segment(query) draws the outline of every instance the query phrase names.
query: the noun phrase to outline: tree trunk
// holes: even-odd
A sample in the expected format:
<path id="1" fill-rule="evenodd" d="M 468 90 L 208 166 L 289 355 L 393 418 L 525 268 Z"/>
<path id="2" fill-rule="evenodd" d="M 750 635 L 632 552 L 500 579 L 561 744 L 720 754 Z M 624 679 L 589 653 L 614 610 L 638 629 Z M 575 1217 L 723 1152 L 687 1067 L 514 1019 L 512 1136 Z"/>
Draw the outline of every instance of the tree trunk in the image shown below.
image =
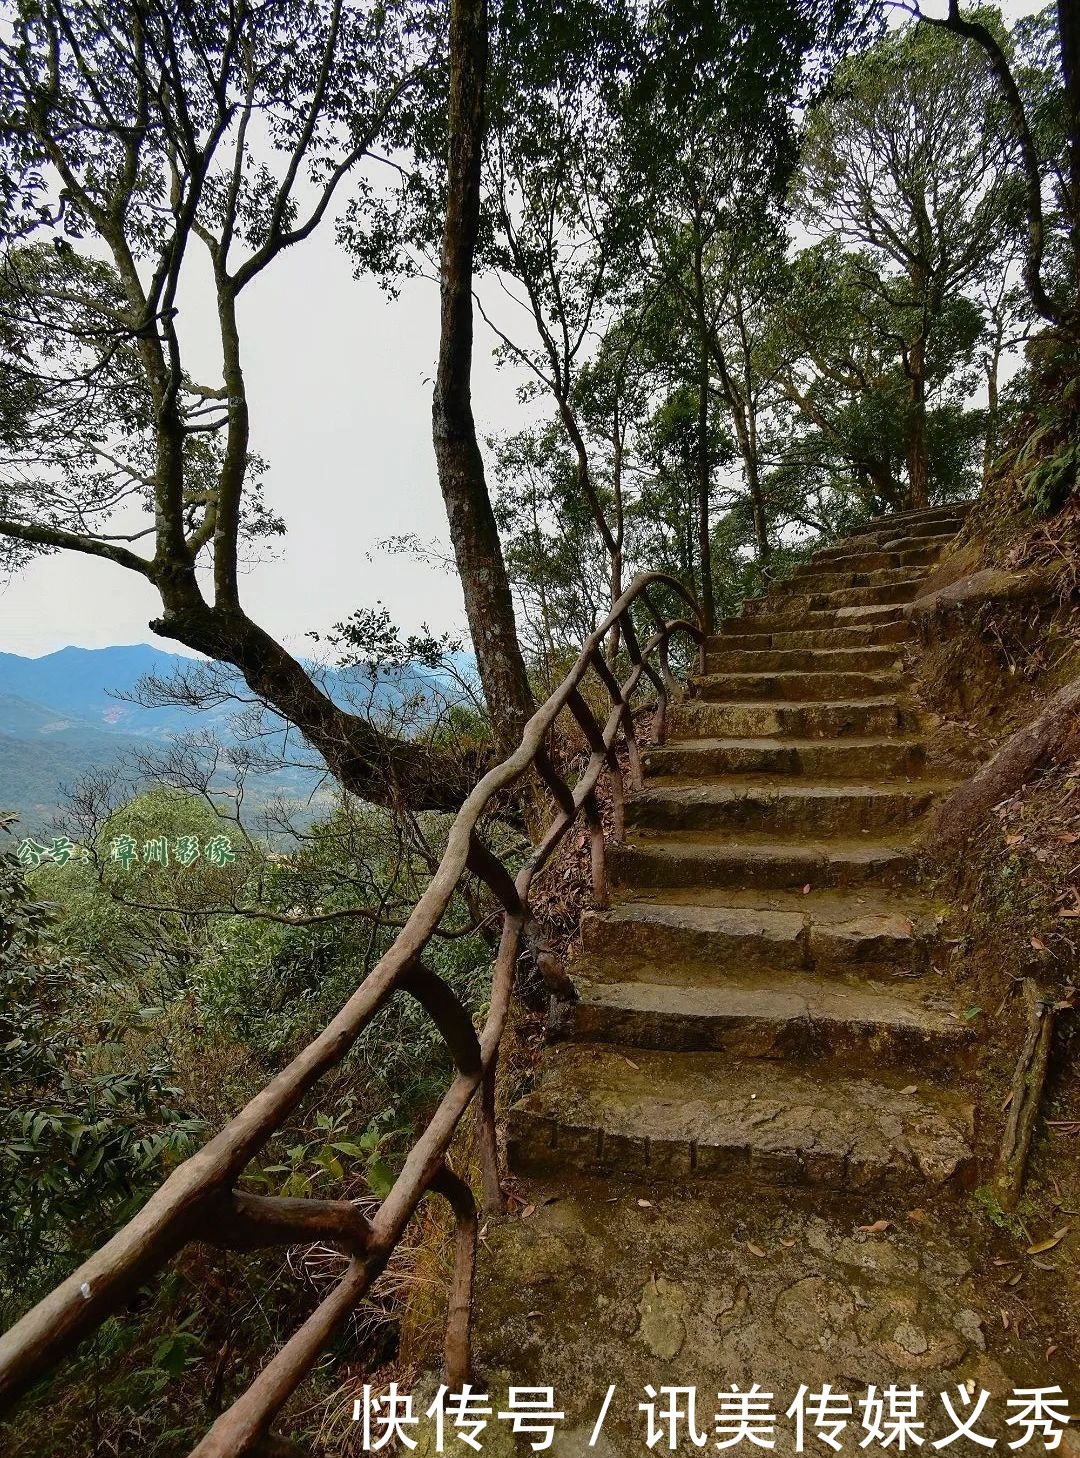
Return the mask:
<path id="1" fill-rule="evenodd" d="M 908 492 L 910 509 L 919 509 L 929 505 L 929 466 L 926 424 L 926 385 L 921 346 L 917 346 L 911 351 L 909 408 L 906 426 L 906 460 L 908 472 Z"/>
<path id="2" fill-rule="evenodd" d="M 1074 327 L 1080 319 L 1080 17 L 1075 0 L 1058 0 L 1057 9 L 1061 59 L 1065 85 L 1065 108 L 1067 139 L 1067 222 L 1071 247 L 1072 283 L 1070 304 Z"/>
<path id="3" fill-rule="evenodd" d="M 623 465 L 623 437 L 619 406 L 616 398 L 613 415 L 612 436 L 613 459 L 612 470 L 613 503 L 615 523 L 612 535 L 614 545 L 611 554 L 611 596 L 613 605 L 623 594 L 623 548 L 625 533 L 625 518 L 622 483 Z M 621 644 L 620 624 L 616 622 L 609 636 L 608 659 L 612 664 L 616 663 Z"/>
<path id="4" fill-rule="evenodd" d="M 318 686 L 301 664 L 245 613 L 210 606 L 193 594 L 178 595 L 166 604 L 165 616 L 150 623 L 153 631 L 236 668 L 254 694 L 298 728 L 347 791 L 374 804 L 404 803 L 414 810 L 457 810 L 481 767 L 477 763 L 433 749 L 421 741 L 398 740 L 381 733 L 366 717 L 340 709 Z"/>
<path id="5" fill-rule="evenodd" d="M 998 427 L 1000 415 L 999 394 L 999 377 L 1001 346 L 1000 329 L 986 365 L 988 410 L 983 458 L 982 479 L 985 487 L 998 451 Z"/>
<path id="6" fill-rule="evenodd" d="M 711 634 L 715 626 L 715 605 L 713 588 L 711 556 L 710 507 L 712 472 L 709 445 L 709 358 L 704 336 L 701 340 L 698 389 L 697 454 L 697 477 L 698 549 L 701 568 L 701 605 L 703 624 L 706 634 Z"/>
<path id="7" fill-rule="evenodd" d="M 433 407 L 433 436 L 439 479 L 481 680 L 500 753 L 514 749 L 534 704 L 518 640 L 511 592 L 477 438 L 471 402 L 474 256 L 479 223 L 481 163 L 484 134 L 484 92 L 488 44 L 487 0 L 450 0 L 450 79 L 447 199 L 441 258 L 441 333 Z"/>
<path id="8" fill-rule="evenodd" d="M 1020 150 L 1020 167 L 1023 178 L 1028 229 L 1024 274 L 1028 294 L 1038 314 L 1049 323 L 1060 325 L 1080 320 L 1080 271 L 1073 274 L 1070 304 L 1064 315 L 1047 293 L 1042 277 L 1045 238 L 1040 161 L 1020 91 L 999 41 L 985 25 L 960 14 L 959 0 L 949 0 L 947 17 L 918 16 L 921 23 L 943 27 L 982 46 L 1009 113 Z M 1074 179 L 1080 169 L 1080 24 L 1075 16 L 1075 0 L 1057 0 L 1060 52 L 1066 83 L 1066 130 L 1072 142 L 1068 168 Z M 1080 216 L 1075 210 L 1080 198 L 1074 191 L 1066 221 L 1074 269 L 1080 269 Z"/>

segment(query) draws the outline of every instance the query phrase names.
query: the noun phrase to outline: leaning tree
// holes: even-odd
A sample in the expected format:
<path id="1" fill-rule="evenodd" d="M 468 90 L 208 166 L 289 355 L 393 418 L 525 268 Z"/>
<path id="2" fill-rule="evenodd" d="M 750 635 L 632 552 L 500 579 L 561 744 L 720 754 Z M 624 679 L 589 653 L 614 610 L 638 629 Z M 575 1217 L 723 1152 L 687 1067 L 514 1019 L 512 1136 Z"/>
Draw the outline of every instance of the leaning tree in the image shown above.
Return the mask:
<path id="1" fill-rule="evenodd" d="M 414 808 L 454 808 L 471 777 L 459 758 L 389 732 L 371 717 L 335 705 L 310 672 L 245 611 L 239 579 L 251 539 L 285 529 L 262 502 L 260 462 L 250 440 L 241 300 L 251 284 L 332 215 L 349 189 L 354 244 L 366 268 L 385 268 L 398 194 L 380 181 L 380 166 L 395 176 L 421 115 L 437 118 L 445 138 L 447 52 L 441 8 L 416 0 L 374 4 L 324 0 L 177 4 L 169 0 L 46 0 L 23 8 L 0 40 L 0 345 L 5 365 L 1 410 L 0 531 L 9 567 L 35 553 L 64 550 L 97 556 L 150 581 L 161 600 L 153 630 L 236 670 L 258 699 L 299 728 L 346 788 L 372 802 L 404 801 Z M 461 334 L 462 298 L 469 304 L 468 218 L 460 210 L 461 155 L 451 154 L 445 259 L 457 269 L 444 293 L 444 356 L 440 364 L 442 447 L 459 427 L 471 341 Z M 492 659 L 493 622 L 477 638 L 479 665 L 495 723 L 519 724 L 527 696 L 507 590 Z M 199 320 L 187 306 L 192 275 L 209 272 L 216 315 L 217 364 L 209 380 L 190 367 Z M 502 564 L 493 530 L 466 563 L 472 578 L 497 580 Z M 513 658 L 516 694 L 504 693 L 506 654 Z M 451 96 L 460 113 L 463 86 L 460 62 Z M 455 34 L 460 41 L 462 5 L 455 5 Z"/>

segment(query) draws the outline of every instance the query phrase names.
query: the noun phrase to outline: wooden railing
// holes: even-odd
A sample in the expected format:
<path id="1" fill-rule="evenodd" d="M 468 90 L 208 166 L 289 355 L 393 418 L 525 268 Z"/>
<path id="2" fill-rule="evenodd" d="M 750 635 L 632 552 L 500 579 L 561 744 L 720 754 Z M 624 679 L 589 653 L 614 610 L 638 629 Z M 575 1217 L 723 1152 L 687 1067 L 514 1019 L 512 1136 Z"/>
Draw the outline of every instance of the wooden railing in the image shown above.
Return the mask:
<path id="1" fill-rule="evenodd" d="M 701 645 L 700 613 L 692 597 L 676 579 L 657 572 L 637 577 L 587 643 L 572 670 L 527 723 L 518 750 L 479 780 L 456 816 L 437 871 L 390 948 L 333 1020 L 206 1145 L 174 1171 L 140 1210 L 114 1237 L 0 1338 L 0 1403 L 10 1403 L 112 1314 L 187 1243 L 198 1240 L 236 1251 L 327 1241 L 350 1258 L 344 1276 L 193 1450 L 191 1458 L 232 1458 L 247 1453 L 273 1458 L 300 1450 L 269 1432 L 275 1417 L 384 1267 L 424 1194 L 435 1191 L 450 1203 L 456 1222 L 455 1260 L 448 1306 L 445 1358 L 447 1382 L 456 1387 L 469 1378 L 470 1318 L 478 1218 L 472 1191 L 447 1162 L 448 1148 L 469 1106 L 478 1095 L 478 1142 L 486 1208 L 503 1208 L 495 1118 L 495 1076 L 521 945 L 543 959 L 542 941 L 528 901 L 532 883 L 580 815 L 590 835 L 594 901 L 606 905 L 605 838 L 597 792 L 601 776 L 607 775 L 617 841 L 623 834 L 623 774 L 618 751 L 625 746 L 630 784 L 639 789 L 642 772 L 630 700 L 647 681 L 655 691 L 654 738 L 663 740 L 669 703 L 681 693 L 669 661 L 670 642 L 678 633 Z M 368 1219 L 348 1200 L 295 1199 L 249 1195 L 234 1188 L 247 1166 L 325 1074 L 339 1064 L 389 998 L 401 990 L 417 999 L 437 1026 L 454 1060 L 456 1074 L 375 1215 Z M 451 988 L 420 961 L 462 880 L 469 872 L 485 882 L 503 907 L 502 930 L 493 970 L 489 1011 L 480 1034 Z M 533 766 L 558 808 L 516 878 L 481 839 L 477 828 L 484 812 Z M 592 754 L 573 788 L 556 768 L 548 748 L 550 730 L 564 712 L 576 721 Z M 690 616 L 666 621 L 649 595 L 660 588 L 686 605 Z M 598 679 L 612 707 L 602 725 L 582 689 Z M 621 684 L 605 651 L 614 640 L 631 671 Z M 639 641 L 634 618 L 653 627 L 647 641 Z"/>

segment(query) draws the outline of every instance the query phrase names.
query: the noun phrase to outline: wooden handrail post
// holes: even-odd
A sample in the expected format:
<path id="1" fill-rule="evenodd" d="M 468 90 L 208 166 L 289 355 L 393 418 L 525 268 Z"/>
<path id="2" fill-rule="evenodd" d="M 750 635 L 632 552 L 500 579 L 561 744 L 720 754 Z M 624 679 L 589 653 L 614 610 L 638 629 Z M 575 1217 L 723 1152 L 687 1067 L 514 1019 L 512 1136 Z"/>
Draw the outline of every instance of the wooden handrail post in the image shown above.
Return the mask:
<path id="1" fill-rule="evenodd" d="M 444 1355 L 444 1377 L 451 1390 L 459 1390 L 471 1379 L 471 1318 L 478 1235 L 478 1221 L 476 1204 L 471 1190 L 465 1181 L 444 1164 L 431 1181 L 430 1188 L 448 1201 L 455 1215 L 455 1258 L 448 1300 Z"/>
<path id="2" fill-rule="evenodd" d="M 493 1058 L 484 1073 L 477 1110 L 478 1122 L 478 1140 L 480 1153 L 485 1213 L 498 1214 L 506 1210 L 501 1184 L 501 1175 L 498 1145 L 496 1110 L 497 1059 Z"/>

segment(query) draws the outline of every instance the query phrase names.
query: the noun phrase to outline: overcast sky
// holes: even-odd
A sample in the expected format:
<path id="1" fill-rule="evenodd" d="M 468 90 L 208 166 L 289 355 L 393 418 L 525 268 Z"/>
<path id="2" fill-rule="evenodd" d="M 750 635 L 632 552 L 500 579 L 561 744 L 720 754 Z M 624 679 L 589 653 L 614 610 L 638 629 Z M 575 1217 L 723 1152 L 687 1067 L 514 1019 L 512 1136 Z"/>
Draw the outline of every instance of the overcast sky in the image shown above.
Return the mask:
<path id="1" fill-rule="evenodd" d="M 266 483 L 269 503 L 286 518 L 288 533 L 273 546 L 274 557 L 252 567 L 241 588 L 248 613 L 296 651 L 306 630 L 323 629 L 360 606 L 382 601 L 402 628 L 459 626 L 465 617 L 457 578 L 399 557 L 367 560 L 379 540 L 401 532 L 448 539 L 431 442 L 431 380 L 438 339 L 438 291 L 429 281 L 414 281 L 391 303 L 370 280 L 354 281 L 349 262 L 328 227 L 277 260 L 243 295 L 241 325 L 253 447 L 270 463 Z M 91 558 L 64 553 L 38 559 L 14 580 L 0 586 L 0 649 L 37 656 L 69 643 L 88 646 L 158 641 L 146 625 L 159 609 L 152 586 L 136 574 Z M 481 428 L 509 426 L 518 410 L 510 377 L 493 366 L 490 335 L 478 329 L 475 404 Z M 192 290 L 187 325 L 201 331 L 199 291 Z"/>
<path id="2" fill-rule="evenodd" d="M 383 602 L 401 628 L 461 629 L 465 621 L 460 586 L 453 575 L 397 557 L 379 559 L 374 549 L 381 538 L 406 532 L 447 541 L 446 521 L 437 483 L 430 429 L 431 380 L 438 333 L 438 291 L 431 281 L 415 281 L 391 303 L 373 282 L 353 280 L 349 263 L 327 227 L 279 259 L 243 294 L 241 325 L 254 448 L 269 461 L 268 502 L 285 517 L 289 529 L 270 559 L 251 568 L 242 589 L 247 612 L 294 651 L 305 651 L 304 632 L 323 629 L 361 607 Z M 72 552 L 39 559 L 10 583 L 0 583 L 0 649 L 36 656 L 72 643 L 86 647 L 158 641 L 147 626 L 157 609 L 155 593 L 140 576 Z M 478 319 L 473 403 L 481 432 L 514 427 L 521 419 L 511 374 L 494 369 L 491 334 Z M 208 293 L 194 287 L 185 305 L 187 330 L 211 339 Z M 1040 7 L 1029 0 L 1012 0 L 1004 8 L 1009 19 Z"/>

